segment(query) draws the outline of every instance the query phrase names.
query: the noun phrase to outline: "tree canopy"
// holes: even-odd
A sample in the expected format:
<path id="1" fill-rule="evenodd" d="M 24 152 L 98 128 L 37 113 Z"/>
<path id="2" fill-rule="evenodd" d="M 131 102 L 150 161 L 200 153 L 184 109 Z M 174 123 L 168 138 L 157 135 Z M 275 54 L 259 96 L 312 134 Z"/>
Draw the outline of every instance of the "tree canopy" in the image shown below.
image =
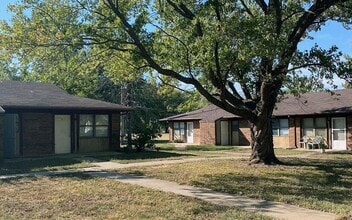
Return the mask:
<path id="1" fill-rule="evenodd" d="M 251 125 L 252 139 L 251 145 L 253 150 L 251 158 L 252 163 L 262 162 L 270 164 L 279 162 L 275 156 L 273 149 L 271 125 L 272 113 L 277 99 L 285 85 L 290 85 L 307 76 L 302 76 L 300 70 L 304 68 L 309 70 L 315 78 L 326 78 L 331 79 L 333 74 L 346 77 L 350 71 L 351 65 L 348 58 L 344 58 L 336 46 L 332 45 L 328 50 L 315 45 L 304 51 L 298 51 L 298 43 L 311 37 L 311 33 L 320 31 L 328 21 L 342 22 L 347 28 L 351 24 L 352 0 L 205 0 L 201 1 L 161 0 L 156 1 L 144 0 L 23 0 L 9 8 L 15 13 L 11 24 L 2 23 L 0 35 L 5 48 L 13 53 L 19 62 L 28 64 L 27 68 L 40 71 L 43 60 L 50 62 L 58 62 L 58 67 L 68 67 L 64 55 L 67 50 L 70 54 L 70 59 L 84 59 L 87 53 L 89 58 L 96 58 L 94 62 L 84 62 L 79 66 L 92 65 L 86 69 L 90 71 L 99 65 L 109 74 L 122 76 L 133 79 L 147 73 L 156 77 L 161 81 L 176 85 L 191 85 L 191 89 L 195 89 L 210 102 L 249 121 Z M 43 57 L 43 51 L 51 51 L 53 56 Z M 57 75 L 64 75 L 60 69 Z M 72 72 L 66 76 L 72 76 Z"/>

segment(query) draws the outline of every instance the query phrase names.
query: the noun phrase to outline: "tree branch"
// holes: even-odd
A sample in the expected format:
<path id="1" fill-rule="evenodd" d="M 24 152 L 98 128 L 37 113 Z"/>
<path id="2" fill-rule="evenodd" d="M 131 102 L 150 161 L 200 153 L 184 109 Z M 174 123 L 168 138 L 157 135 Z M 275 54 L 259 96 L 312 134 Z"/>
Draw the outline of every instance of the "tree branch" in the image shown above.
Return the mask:
<path id="1" fill-rule="evenodd" d="M 154 24 L 152 21 L 148 20 L 148 22 L 159 30 L 167 36 L 172 38 L 179 42 L 185 48 L 186 52 L 186 60 L 188 68 L 188 73 L 193 79 L 194 77 L 192 73 L 192 68 L 190 58 L 190 54 L 189 49 L 185 42 L 184 42 L 180 39 L 177 37 L 170 34 L 163 29 L 158 25 Z"/>
<path id="2" fill-rule="evenodd" d="M 282 15 L 281 10 L 282 10 L 280 1 L 278 0 L 271 0 L 269 3 L 270 11 L 272 8 L 275 12 L 276 26 L 276 35 L 279 36 L 281 31 L 282 23 Z"/>
<path id="3" fill-rule="evenodd" d="M 157 78 L 161 81 L 161 83 L 167 86 L 169 86 L 176 89 L 186 93 L 190 93 L 188 90 L 182 89 L 179 87 L 167 82 L 163 79 L 161 79 L 163 78 L 158 76 Z"/>
<path id="4" fill-rule="evenodd" d="M 174 2 L 171 0 L 167 0 L 167 1 L 174 9 L 177 13 L 186 18 L 190 20 L 192 20 L 196 17 L 192 11 L 187 8 L 187 6 L 182 3 L 181 3 L 178 5 Z M 203 36 L 203 32 L 201 24 L 199 21 L 197 21 L 196 26 L 196 31 L 198 36 Z"/>
<path id="5" fill-rule="evenodd" d="M 240 0 L 240 1 L 243 6 L 245 10 L 249 15 L 253 17 L 253 14 L 249 8 L 245 3 L 243 0 Z"/>
<path id="6" fill-rule="evenodd" d="M 268 5 L 266 4 L 264 0 L 255 0 L 256 4 L 257 3 L 264 13 L 265 14 L 267 14 L 268 10 Z"/>
<path id="7" fill-rule="evenodd" d="M 323 66 L 323 64 L 321 63 L 305 63 L 305 64 L 298 66 L 288 69 L 288 72 L 290 72 L 303 68 L 305 68 L 313 66 Z"/>
<path id="8" fill-rule="evenodd" d="M 281 74 L 287 74 L 287 71 L 282 70 L 287 70 L 291 59 L 297 48 L 297 46 L 302 37 L 310 26 L 319 16 L 335 4 L 338 3 L 343 3 L 349 0 L 316 0 L 314 4 L 305 12 L 303 14 L 298 20 L 290 35 L 289 35 L 287 43 L 288 47 L 284 51 L 281 56 L 281 60 L 278 66 L 274 69 L 275 77 Z"/>
<path id="9" fill-rule="evenodd" d="M 167 0 L 167 1 L 174 9 L 174 10 L 182 16 L 191 20 L 193 20 L 195 17 L 195 15 L 182 3 L 178 5 L 174 2 L 170 0 Z"/>

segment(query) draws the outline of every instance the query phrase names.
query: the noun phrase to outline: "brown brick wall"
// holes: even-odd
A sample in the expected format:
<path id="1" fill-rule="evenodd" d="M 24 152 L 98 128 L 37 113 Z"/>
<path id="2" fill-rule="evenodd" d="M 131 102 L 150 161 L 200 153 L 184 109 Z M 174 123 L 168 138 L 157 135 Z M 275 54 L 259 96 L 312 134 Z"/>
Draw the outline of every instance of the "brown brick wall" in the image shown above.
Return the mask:
<path id="1" fill-rule="evenodd" d="M 352 150 L 352 116 L 347 116 L 346 119 L 347 129 L 346 127 L 347 139 L 347 149 Z"/>
<path id="2" fill-rule="evenodd" d="M 112 134 L 111 141 L 111 145 L 112 143 L 111 149 L 116 150 L 120 148 L 120 114 L 112 114 L 111 121 L 111 136 Z"/>
<path id="3" fill-rule="evenodd" d="M 54 154 L 55 150 L 54 149 L 54 115 L 49 113 L 23 113 L 22 118 L 23 143 L 23 156 L 29 156 L 50 154 Z"/>
<path id="4" fill-rule="evenodd" d="M 5 140 L 3 139 L 5 139 L 4 134 L 4 114 L 0 113 L 0 162 L 4 161 L 3 160 L 4 154 L 4 144 Z"/>
<path id="5" fill-rule="evenodd" d="M 109 150 L 109 138 L 91 138 L 83 137 L 85 138 L 80 138 L 79 147 L 79 152 L 83 153 L 88 152 L 94 152 L 105 151 Z"/>
<path id="6" fill-rule="evenodd" d="M 294 148 L 299 148 L 300 146 L 299 141 L 300 143 L 301 135 L 300 122 L 301 122 L 300 118 L 291 118 L 293 117 L 289 118 L 289 128 L 288 145 L 285 147 Z"/>
<path id="7" fill-rule="evenodd" d="M 200 122 L 198 121 L 194 121 L 193 124 L 194 131 L 193 136 L 193 143 L 196 144 L 200 144 Z"/>
<path id="8" fill-rule="evenodd" d="M 200 122 L 200 144 L 215 144 L 215 125 L 214 121 L 213 123 L 203 122 L 205 123 Z"/>
<path id="9" fill-rule="evenodd" d="M 250 126 L 248 121 L 243 119 L 240 119 L 239 122 L 239 145 L 242 146 L 248 146 L 250 145 L 251 135 Z"/>

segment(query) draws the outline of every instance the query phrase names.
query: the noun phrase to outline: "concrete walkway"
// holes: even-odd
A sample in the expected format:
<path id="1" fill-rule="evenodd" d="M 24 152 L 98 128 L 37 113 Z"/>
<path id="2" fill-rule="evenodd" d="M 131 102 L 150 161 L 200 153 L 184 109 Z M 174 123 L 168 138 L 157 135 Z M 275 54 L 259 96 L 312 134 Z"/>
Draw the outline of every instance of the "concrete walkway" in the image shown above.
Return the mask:
<path id="1" fill-rule="evenodd" d="M 217 157 L 201 158 L 203 157 L 195 158 L 186 158 L 169 160 L 151 161 L 144 162 L 126 163 L 127 164 L 107 161 L 109 162 L 95 162 L 91 163 L 96 167 L 85 168 L 82 170 L 86 171 L 113 170 L 128 168 L 133 167 L 137 167 L 156 166 L 172 164 L 177 164 L 184 163 L 201 161 L 208 160 L 214 160 L 235 159 L 240 159 L 244 157 L 242 156 L 226 156 L 224 157 Z"/>
<path id="2" fill-rule="evenodd" d="M 96 177 L 110 178 L 120 182 L 132 184 L 167 192 L 173 193 L 184 196 L 197 198 L 214 204 L 233 207 L 248 211 L 255 211 L 274 218 L 290 220 L 331 220 L 337 218 L 335 214 L 323 212 L 302 208 L 296 206 L 263 200 L 253 199 L 247 197 L 218 192 L 213 191 L 209 189 L 201 188 L 185 185 L 180 185 L 176 183 L 168 181 L 144 177 L 135 175 L 100 171 L 102 172 L 88 172 L 87 174 Z"/>
<path id="3" fill-rule="evenodd" d="M 232 155 L 231 157 L 199 158 L 188 158 L 177 160 L 154 161 L 125 164 L 110 162 L 94 162 L 95 167 L 71 170 L 59 171 L 37 172 L 22 174 L 0 176 L 0 179 L 35 176 L 48 176 L 72 173 L 84 173 L 94 177 L 110 178 L 122 182 L 137 185 L 162 191 L 169 192 L 184 196 L 197 198 L 211 203 L 225 206 L 234 207 L 245 210 L 260 212 L 265 215 L 280 219 L 295 220 L 297 219 L 302 220 L 329 220 L 337 218 L 335 214 L 311 210 L 291 205 L 268 201 L 255 199 L 251 199 L 247 197 L 217 192 L 208 189 L 178 184 L 173 182 L 129 174 L 124 174 L 116 172 L 111 172 L 111 170 L 116 170 L 124 168 L 142 166 L 153 166 L 189 162 L 204 160 L 235 159 Z"/>

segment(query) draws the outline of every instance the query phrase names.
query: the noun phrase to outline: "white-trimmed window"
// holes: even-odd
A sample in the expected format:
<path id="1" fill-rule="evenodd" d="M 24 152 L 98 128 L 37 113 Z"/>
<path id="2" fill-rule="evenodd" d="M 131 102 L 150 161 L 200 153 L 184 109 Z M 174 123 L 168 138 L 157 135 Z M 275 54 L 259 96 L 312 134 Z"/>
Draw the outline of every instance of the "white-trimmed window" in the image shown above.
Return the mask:
<path id="1" fill-rule="evenodd" d="M 80 125 L 79 123 L 80 131 L 80 137 L 108 137 L 109 131 L 109 117 L 108 115 L 98 114 L 97 115 L 91 114 L 82 114 L 79 116 L 80 120 Z"/>
<path id="2" fill-rule="evenodd" d="M 327 137 L 326 120 L 326 118 L 304 118 L 302 121 L 302 136 L 310 137 L 321 136 L 325 138 Z"/>
<path id="3" fill-rule="evenodd" d="M 183 122 L 174 122 L 174 140 L 183 141 L 185 136 L 185 123 Z"/>
<path id="4" fill-rule="evenodd" d="M 273 136 L 288 136 L 289 132 L 288 119 L 272 119 L 272 128 Z"/>

